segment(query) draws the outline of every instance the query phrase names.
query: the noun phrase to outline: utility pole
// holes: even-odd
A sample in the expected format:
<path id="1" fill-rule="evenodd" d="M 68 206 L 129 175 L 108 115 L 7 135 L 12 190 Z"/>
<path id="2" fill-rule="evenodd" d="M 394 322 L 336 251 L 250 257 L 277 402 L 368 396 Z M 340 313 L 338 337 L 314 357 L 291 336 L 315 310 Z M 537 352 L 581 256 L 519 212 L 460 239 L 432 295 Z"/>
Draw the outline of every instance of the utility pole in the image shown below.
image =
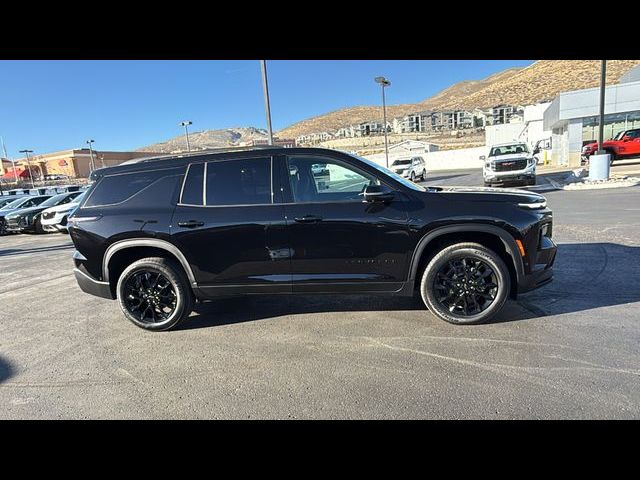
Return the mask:
<path id="1" fill-rule="evenodd" d="M 260 60 L 262 76 L 263 90 L 264 97 L 268 131 L 268 144 L 273 146 L 273 137 L 271 121 L 270 102 L 269 98 L 268 85 L 267 75 L 266 60 Z"/>
<path id="2" fill-rule="evenodd" d="M 18 179 L 15 165 L 15 161 L 9 159 L 4 141 L 2 137 L 0 137 L 2 141 L 2 146 L 5 158 L 8 160 L 10 160 L 12 164 L 15 182 L 17 188 Z"/>

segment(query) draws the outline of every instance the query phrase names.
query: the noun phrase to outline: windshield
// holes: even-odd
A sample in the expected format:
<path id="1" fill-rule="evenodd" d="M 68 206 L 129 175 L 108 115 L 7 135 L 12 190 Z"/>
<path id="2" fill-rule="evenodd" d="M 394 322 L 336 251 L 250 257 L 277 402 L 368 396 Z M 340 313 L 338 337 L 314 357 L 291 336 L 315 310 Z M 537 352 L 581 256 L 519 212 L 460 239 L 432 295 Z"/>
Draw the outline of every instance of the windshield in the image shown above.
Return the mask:
<path id="1" fill-rule="evenodd" d="M 350 156 L 359 160 L 374 168 L 392 178 L 405 186 L 414 190 L 425 192 L 426 189 L 404 178 L 392 171 L 372 161 L 354 154 L 349 154 Z"/>
<path id="2" fill-rule="evenodd" d="M 397 165 L 407 165 L 411 163 L 411 160 L 397 160 L 392 163 L 392 166 Z"/>
<path id="3" fill-rule="evenodd" d="M 505 145 L 497 147 L 493 147 L 490 152 L 489 156 L 491 157 L 503 155 L 509 155 L 521 153 L 529 153 L 528 145 L 524 144 L 514 144 L 512 145 Z"/>
<path id="4" fill-rule="evenodd" d="M 48 207 L 55 206 L 61 204 L 70 202 L 74 198 L 73 194 L 66 193 L 57 195 L 51 197 L 40 204 L 41 207 Z"/>
<path id="5" fill-rule="evenodd" d="M 10 203 L 15 201 L 17 199 L 13 198 L 3 198 L 5 199 L 0 199 L 0 208 L 1 208 Z"/>
<path id="6" fill-rule="evenodd" d="M 2 209 L 8 209 L 15 208 L 19 206 L 25 201 L 26 201 L 26 198 L 19 198 L 3 206 Z"/>

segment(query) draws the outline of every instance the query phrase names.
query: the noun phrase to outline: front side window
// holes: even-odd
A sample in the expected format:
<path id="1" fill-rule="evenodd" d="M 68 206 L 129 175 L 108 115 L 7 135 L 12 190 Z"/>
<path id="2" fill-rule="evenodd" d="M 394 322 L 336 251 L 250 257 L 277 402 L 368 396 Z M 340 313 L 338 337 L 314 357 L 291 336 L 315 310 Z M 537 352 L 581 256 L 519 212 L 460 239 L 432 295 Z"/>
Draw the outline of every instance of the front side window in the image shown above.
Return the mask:
<path id="1" fill-rule="evenodd" d="M 249 159 L 227 160 L 206 163 L 205 197 L 207 206 L 226 205 L 258 205 L 271 203 L 271 158 L 251 158 Z"/>
<path id="2" fill-rule="evenodd" d="M 306 156 L 288 157 L 288 164 L 289 182 L 294 202 L 315 202 L 361 200 L 361 194 L 368 185 L 380 185 L 379 180 L 374 176 L 342 162 L 327 158 Z"/>

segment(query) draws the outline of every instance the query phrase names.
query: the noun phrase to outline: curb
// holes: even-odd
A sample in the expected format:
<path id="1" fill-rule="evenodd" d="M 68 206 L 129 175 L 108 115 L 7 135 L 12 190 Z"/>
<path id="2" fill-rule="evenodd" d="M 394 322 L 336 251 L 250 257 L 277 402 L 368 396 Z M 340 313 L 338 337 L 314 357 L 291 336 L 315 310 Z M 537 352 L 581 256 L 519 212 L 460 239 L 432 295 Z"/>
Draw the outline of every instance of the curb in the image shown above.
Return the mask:
<path id="1" fill-rule="evenodd" d="M 633 186 L 640 185 L 640 178 L 632 177 L 625 181 L 608 183 L 588 184 L 581 182 L 575 182 L 564 184 L 551 179 L 547 179 L 556 189 L 560 189 L 568 191 L 576 191 L 600 189 L 617 188 L 631 187 Z"/>

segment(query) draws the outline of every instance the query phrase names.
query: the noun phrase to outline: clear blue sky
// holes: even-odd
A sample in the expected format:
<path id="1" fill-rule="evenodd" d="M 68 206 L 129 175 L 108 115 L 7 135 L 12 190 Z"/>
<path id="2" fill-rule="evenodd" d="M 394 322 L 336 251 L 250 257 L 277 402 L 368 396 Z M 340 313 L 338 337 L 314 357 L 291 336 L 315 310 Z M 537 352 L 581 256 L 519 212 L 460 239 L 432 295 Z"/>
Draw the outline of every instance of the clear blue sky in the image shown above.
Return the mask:
<path id="1" fill-rule="evenodd" d="M 193 121 L 192 131 L 240 126 L 266 127 L 259 62 L 255 60 L 244 61 L 0 61 L 0 135 L 4 138 L 10 158 L 21 156 L 17 151 L 28 148 L 40 153 L 85 146 L 85 139 L 93 138 L 97 150 L 128 150 L 171 138 L 182 133 L 177 123 L 184 119 Z M 392 81 L 387 98 L 389 105 L 421 101 L 457 81 L 479 79 L 509 67 L 530 65 L 533 61 L 442 61 L 342 61 L 269 61 L 268 68 L 273 127 L 276 131 L 300 120 L 348 106 L 380 104 L 380 90 L 373 80 L 373 76 L 384 75 Z"/>

